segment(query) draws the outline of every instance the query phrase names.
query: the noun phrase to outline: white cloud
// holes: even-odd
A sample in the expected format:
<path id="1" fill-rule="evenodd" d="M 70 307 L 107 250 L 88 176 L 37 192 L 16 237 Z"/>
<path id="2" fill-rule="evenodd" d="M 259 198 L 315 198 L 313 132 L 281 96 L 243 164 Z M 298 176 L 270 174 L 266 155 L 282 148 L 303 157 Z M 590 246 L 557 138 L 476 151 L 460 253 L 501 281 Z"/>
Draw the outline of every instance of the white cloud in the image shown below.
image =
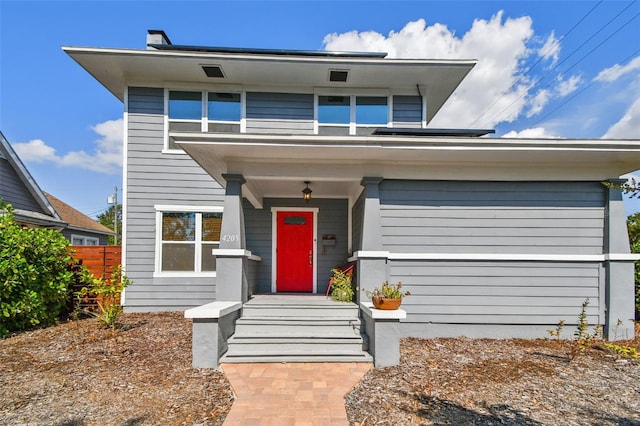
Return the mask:
<path id="1" fill-rule="evenodd" d="M 539 56 L 545 59 L 551 59 L 551 66 L 555 65 L 559 59 L 560 51 L 560 42 L 555 36 L 555 34 L 552 30 L 552 32 L 547 39 L 544 45 L 536 51 Z"/>
<path id="2" fill-rule="evenodd" d="M 25 143 L 14 143 L 12 146 L 22 161 L 40 163 L 48 161 L 55 161 L 56 159 L 55 149 L 49 146 L 41 139 L 35 139 Z"/>
<path id="3" fill-rule="evenodd" d="M 388 52 L 388 57 L 417 58 L 465 59 L 476 58 L 478 63 L 431 123 L 431 127 L 458 127 L 471 126 L 494 127 L 497 123 L 514 121 L 525 109 L 529 100 L 525 97 L 532 83 L 522 75 L 522 62 L 534 52 L 526 46 L 534 34 L 531 17 L 508 18 L 503 20 L 503 12 L 498 12 L 490 20 L 476 19 L 467 33 L 459 37 L 444 25 L 438 23 L 428 26 L 424 19 L 410 22 L 398 32 L 391 31 L 386 37 L 376 32 L 361 32 L 353 31 L 341 34 L 329 34 L 324 39 L 324 48 L 329 50 L 372 51 Z"/>
<path id="4" fill-rule="evenodd" d="M 606 139 L 640 139 L 640 99 L 637 99 L 628 109 L 623 117 L 617 122 L 611 126 L 603 136 Z"/>
<path id="5" fill-rule="evenodd" d="M 502 136 L 504 138 L 520 138 L 543 139 L 560 139 L 560 137 L 552 134 L 548 132 L 545 128 L 541 127 L 532 128 L 524 129 L 518 132 L 513 130 L 507 133 Z"/>
<path id="6" fill-rule="evenodd" d="M 108 174 L 117 174 L 121 172 L 122 167 L 123 123 L 122 119 L 103 122 L 92 127 L 93 131 L 97 133 L 101 138 L 96 141 L 93 152 L 88 153 L 83 150 L 69 152 L 63 155 L 58 155 L 55 149 L 38 138 L 25 143 L 13 143 L 13 147 L 23 161 L 28 162 L 51 162 L 60 166 L 80 168 Z"/>
<path id="7" fill-rule="evenodd" d="M 617 64 L 609 68 L 604 69 L 593 79 L 596 81 L 612 82 L 629 73 L 640 72 L 640 56 L 638 56 L 625 65 L 621 65 Z"/>
<path id="8" fill-rule="evenodd" d="M 543 89 L 538 92 L 531 100 L 529 109 L 527 113 L 526 112 L 526 117 L 531 117 L 539 113 L 544 108 L 551 98 L 551 94 L 548 89 Z"/>
<path id="9" fill-rule="evenodd" d="M 583 80 L 581 76 L 577 75 L 572 75 L 568 80 L 564 80 L 560 79 L 560 83 L 556 87 L 556 92 L 559 97 L 563 97 L 568 95 L 575 91 L 582 82 Z"/>

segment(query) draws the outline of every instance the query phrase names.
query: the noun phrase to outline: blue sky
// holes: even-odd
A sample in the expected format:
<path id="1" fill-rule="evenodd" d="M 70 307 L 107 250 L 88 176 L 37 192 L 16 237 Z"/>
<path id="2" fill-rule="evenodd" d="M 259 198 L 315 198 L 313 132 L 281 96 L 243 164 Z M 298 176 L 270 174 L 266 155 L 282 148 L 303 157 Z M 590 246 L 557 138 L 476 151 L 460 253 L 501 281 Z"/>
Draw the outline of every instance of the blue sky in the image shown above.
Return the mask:
<path id="1" fill-rule="evenodd" d="M 433 122 L 434 127 L 496 128 L 496 136 L 587 138 L 640 138 L 640 1 L 355 1 L 325 2 L 303 1 L 231 1 L 0 1 L 0 129 L 19 154 L 41 188 L 92 217 L 107 208 L 107 197 L 122 186 L 121 164 L 122 104 L 63 52 L 60 46 L 82 46 L 144 49 L 147 29 L 163 29 L 175 44 L 292 49 L 369 50 L 389 52 L 390 56 L 479 59 L 478 65 Z M 640 201 L 627 201 L 627 213 L 640 210 Z"/>

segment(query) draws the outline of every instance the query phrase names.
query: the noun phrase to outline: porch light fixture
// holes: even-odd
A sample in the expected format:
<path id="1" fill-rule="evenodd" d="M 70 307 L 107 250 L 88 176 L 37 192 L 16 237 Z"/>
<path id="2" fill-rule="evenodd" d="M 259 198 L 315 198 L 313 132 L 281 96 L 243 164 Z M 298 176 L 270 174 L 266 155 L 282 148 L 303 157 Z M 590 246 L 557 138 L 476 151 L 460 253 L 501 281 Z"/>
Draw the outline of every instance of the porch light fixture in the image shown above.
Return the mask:
<path id="1" fill-rule="evenodd" d="M 308 181 L 304 181 L 305 185 L 306 183 L 306 188 L 305 188 L 302 190 L 303 196 L 305 203 L 308 203 L 311 199 L 312 190 L 309 187 L 310 182 Z"/>

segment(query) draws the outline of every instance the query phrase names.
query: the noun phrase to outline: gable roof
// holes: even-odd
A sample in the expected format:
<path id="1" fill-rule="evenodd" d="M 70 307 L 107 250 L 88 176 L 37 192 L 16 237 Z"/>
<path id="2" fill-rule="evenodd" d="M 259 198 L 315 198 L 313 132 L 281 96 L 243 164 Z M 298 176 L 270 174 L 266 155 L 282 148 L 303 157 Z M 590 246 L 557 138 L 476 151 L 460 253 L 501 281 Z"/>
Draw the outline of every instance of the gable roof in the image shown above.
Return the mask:
<path id="1" fill-rule="evenodd" d="M 72 229 L 89 231 L 102 234 L 113 235 L 114 231 L 95 220 L 75 209 L 52 195 L 45 192 L 46 197 L 64 221 L 68 224 L 67 228 Z"/>
<path id="2" fill-rule="evenodd" d="M 0 130 L 0 161 L 6 161 L 11 170 L 22 185 L 22 189 L 26 191 L 26 194 L 21 194 L 29 199 L 30 209 L 25 206 L 18 206 L 14 205 L 14 216 L 17 221 L 38 226 L 53 227 L 63 227 L 66 225 L 44 194 L 7 140 Z M 3 194 L 3 191 L 7 190 L 4 185 L 0 185 L 0 196 L 4 196 L 6 202 L 11 202 L 7 194 Z"/>

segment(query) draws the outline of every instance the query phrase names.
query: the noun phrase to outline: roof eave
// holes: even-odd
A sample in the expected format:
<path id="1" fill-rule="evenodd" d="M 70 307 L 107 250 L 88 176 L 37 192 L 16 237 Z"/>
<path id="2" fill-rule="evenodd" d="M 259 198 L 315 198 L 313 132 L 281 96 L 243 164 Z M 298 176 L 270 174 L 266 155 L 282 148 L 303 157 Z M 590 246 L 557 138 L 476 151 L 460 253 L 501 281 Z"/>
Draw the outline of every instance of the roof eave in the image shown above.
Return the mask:
<path id="1" fill-rule="evenodd" d="M 129 84 L 137 84 L 166 87 L 179 80 L 183 84 L 204 85 L 217 84 L 243 84 L 253 86 L 282 86 L 285 91 L 287 86 L 307 87 L 310 91 L 317 87 L 342 90 L 362 88 L 366 89 L 403 90 L 418 95 L 423 87 L 422 95 L 427 97 L 429 121 L 440 108 L 475 65 L 477 60 L 396 59 L 369 57 L 311 56 L 296 56 L 236 53 L 118 49 L 74 47 L 62 47 L 65 52 L 120 100 L 124 99 L 125 87 Z M 350 73 L 348 82 L 330 82 L 328 76 L 331 69 L 347 69 Z M 203 65 L 218 65 L 225 71 L 225 78 L 208 78 L 202 69 Z"/>

